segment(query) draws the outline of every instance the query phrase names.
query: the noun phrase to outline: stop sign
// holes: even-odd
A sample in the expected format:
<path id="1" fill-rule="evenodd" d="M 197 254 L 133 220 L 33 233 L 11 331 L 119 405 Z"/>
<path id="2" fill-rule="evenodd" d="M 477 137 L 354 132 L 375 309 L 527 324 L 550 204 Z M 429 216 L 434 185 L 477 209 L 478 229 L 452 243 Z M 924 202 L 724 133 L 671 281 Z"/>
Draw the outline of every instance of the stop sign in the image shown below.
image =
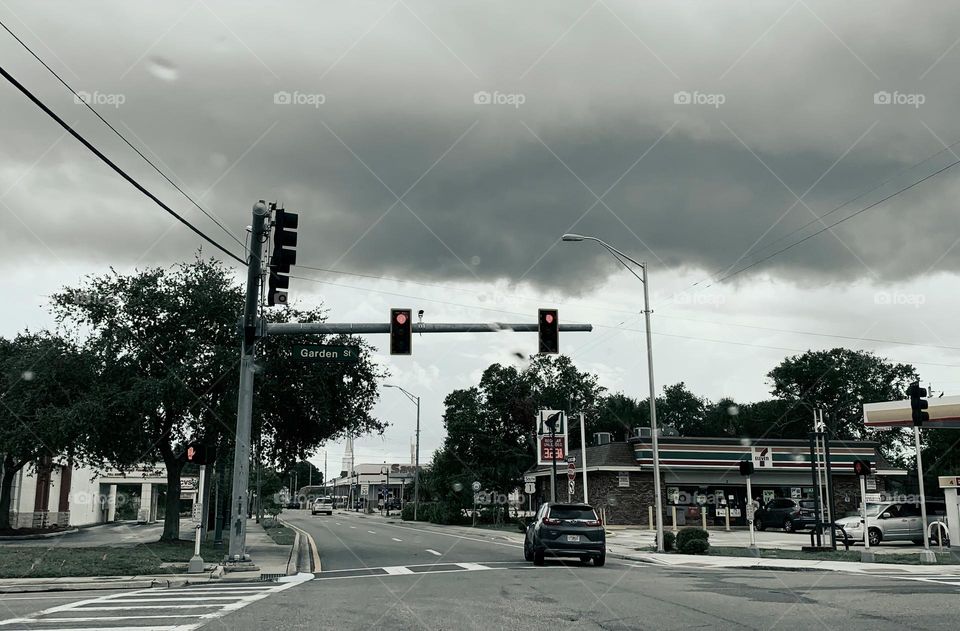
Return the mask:
<path id="1" fill-rule="evenodd" d="M 567 475 L 569 480 L 574 480 L 576 476 L 576 470 L 574 462 L 569 462 L 568 465 Z"/>

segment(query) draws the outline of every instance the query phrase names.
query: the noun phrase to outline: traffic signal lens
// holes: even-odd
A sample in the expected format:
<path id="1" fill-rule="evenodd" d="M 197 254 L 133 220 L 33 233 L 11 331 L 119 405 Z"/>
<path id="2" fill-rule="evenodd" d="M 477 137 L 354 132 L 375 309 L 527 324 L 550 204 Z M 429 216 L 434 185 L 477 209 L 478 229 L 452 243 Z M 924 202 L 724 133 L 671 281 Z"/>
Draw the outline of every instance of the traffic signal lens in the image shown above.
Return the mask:
<path id="1" fill-rule="evenodd" d="M 390 351 L 391 355 L 410 355 L 412 351 L 412 330 L 411 315 L 412 313 L 410 309 L 391 309 L 390 344 Z"/>
<path id="2" fill-rule="evenodd" d="M 539 348 L 539 353 L 549 353 L 554 354 L 559 352 L 559 334 L 558 311 L 555 309 L 540 309 L 538 316 L 538 326 Z"/>
<path id="3" fill-rule="evenodd" d="M 552 314 L 548 313 L 545 316 L 545 322 L 548 324 L 552 324 L 554 321 L 554 317 Z"/>

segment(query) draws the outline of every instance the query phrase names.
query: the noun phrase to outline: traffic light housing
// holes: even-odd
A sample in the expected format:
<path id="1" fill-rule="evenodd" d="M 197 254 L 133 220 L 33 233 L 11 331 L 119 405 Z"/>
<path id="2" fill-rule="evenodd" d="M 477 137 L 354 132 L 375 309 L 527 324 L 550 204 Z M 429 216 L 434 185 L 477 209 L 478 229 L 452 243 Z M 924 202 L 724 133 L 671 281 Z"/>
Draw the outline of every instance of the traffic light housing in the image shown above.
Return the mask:
<path id="1" fill-rule="evenodd" d="M 871 466 L 870 462 L 866 460 L 855 460 L 853 463 L 853 467 L 855 475 L 860 476 L 868 476 L 872 474 Z"/>
<path id="2" fill-rule="evenodd" d="M 279 304 L 284 306 L 288 301 L 289 275 L 291 266 L 296 265 L 296 255 L 298 220 L 298 214 L 289 212 L 281 208 L 275 208 L 273 223 L 273 250 L 269 263 L 269 271 L 267 305 L 272 306 Z"/>
<path id="3" fill-rule="evenodd" d="M 559 352 L 559 334 L 558 309 L 539 309 L 538 320 L 539 353 L 544 353 L 555 354 Z"/>
<path id="4" fill-rule="evenodd" d="M 754 463 L 750 460 L 744 460 L 739 462 L 739 471 L 741 475 L 746 476 L 751 476 L 754 472 Z"/>
<path id="5" fill-rule="evenodd" d="M 181 457 L 187 463 L 199 465 L 204 465 L 213 464 L 216 459 L 216 447 L 205 444 L 197 441 L 193 441 L 187 445 Z"/>
<path id="6" fill-rule="evenodd" d="M 412 309 L 391 309 L 390 322 L 390 355 L 410 355 L 412 348 Z"/>
<path id="7" fill-rule="evenodd" d="M 915 426 L 920 427 L 924 422 L 929 420 L 929 413 L 925 411 L 928 407 L 928 402 L 925 398 L 927 395 L 927 390 L 919 386 L 919 380 L 910 384 L 907 390 L 907 394 L 911 400 L 912 419 Z"/>

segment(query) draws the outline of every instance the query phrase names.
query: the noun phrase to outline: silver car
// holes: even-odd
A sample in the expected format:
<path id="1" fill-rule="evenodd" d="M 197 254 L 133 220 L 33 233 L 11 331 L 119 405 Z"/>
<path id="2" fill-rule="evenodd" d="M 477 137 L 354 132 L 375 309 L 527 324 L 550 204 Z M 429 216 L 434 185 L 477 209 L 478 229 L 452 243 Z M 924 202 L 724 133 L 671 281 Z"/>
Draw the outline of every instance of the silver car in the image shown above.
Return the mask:
<path id="1" fill-rule="evenodd" d="M 868 503 L 866 507 L 869 543 L 874 547 L 885 541 L 911 541 L 921 545 L 924 541 L 924 534 L 927 529 L 922 526 L 921 508 L 919 503 L 884 502 L 886 503 Z M 843 528 L 846 539 L 850 542 L 864 541 L 862 517 L 858 514 L 837 520 L 837 525 Z M 927 516 L 927 525 L 937 521 L 946 522 L 944 502 L 926 502 Z"/>

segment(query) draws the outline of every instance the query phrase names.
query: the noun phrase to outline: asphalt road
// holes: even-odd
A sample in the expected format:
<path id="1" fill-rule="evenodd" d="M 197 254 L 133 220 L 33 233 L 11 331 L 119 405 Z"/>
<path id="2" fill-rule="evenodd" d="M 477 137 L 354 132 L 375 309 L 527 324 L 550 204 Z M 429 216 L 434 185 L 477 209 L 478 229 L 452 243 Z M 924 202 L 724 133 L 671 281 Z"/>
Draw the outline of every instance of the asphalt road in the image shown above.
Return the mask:
<path id="1" fill-rule="evenodd" d="M 675 568 L 612 559 L 602 568 L 549 560 L 543 569 L 523 561 L 520 546 L 487 534 L 388 522 L 382 519 L 339 513 L 329 517 L 293 512 L 284 517 L 313 536 L 321 553 L 321 570 L 310 580 L 296 584 L 209 585 L 178 589 L 96 594 L 0 595 L 0 630 L 107 629 L 115 628 L 184 631 L 201 627 L 243 631 L 311 629 L 521 629 L 525 631 L 579 629 L 832 629 L 853 630 L 956 629 L 960 613 L 960 577 L 927 577 L 921 580 L 898 575 L 870 575 L 840 572 L 802 572 Z"/>

